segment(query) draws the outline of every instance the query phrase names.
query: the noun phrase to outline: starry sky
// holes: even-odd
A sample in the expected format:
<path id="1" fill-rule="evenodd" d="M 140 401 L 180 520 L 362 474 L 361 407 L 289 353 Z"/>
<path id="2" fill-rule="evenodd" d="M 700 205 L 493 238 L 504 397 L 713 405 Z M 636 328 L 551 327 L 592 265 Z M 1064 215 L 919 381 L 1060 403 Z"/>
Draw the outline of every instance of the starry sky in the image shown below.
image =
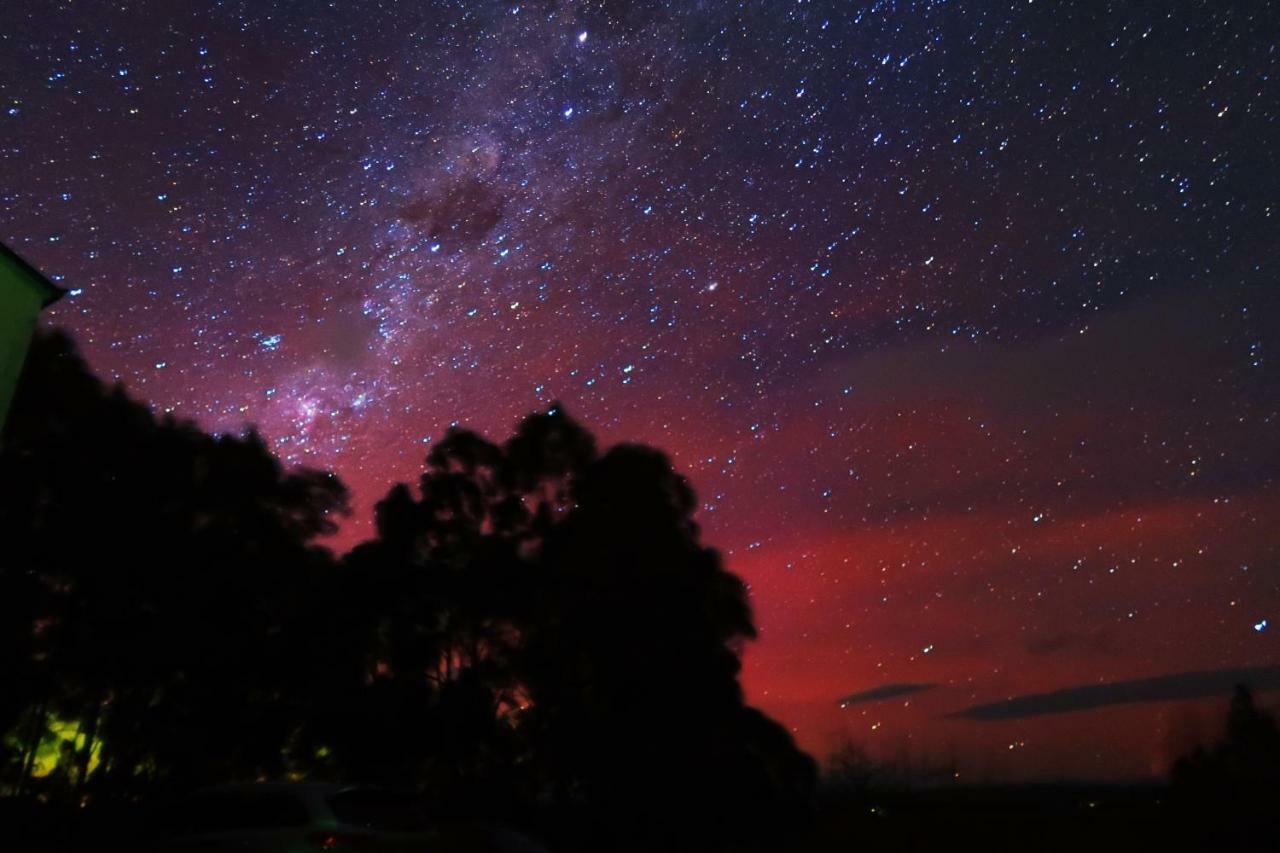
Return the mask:
<path id="1" fill-rule="evenodd" d="M 7 0 L 0 9 L 0 237 L 71 292 L 47 318 L 73 332 L 95 369 L 163 410 L 223 432 L 257 424 L 284 460 L 336 470 L 354 490 L 356 513 L 334 543 L 343 549 L 368 534 L 370 505 L 395 481 L 415 478 L 429 443 L 455 422 L 502 439 L 522 414 L 558 400 L 606 441 L 638 440 L 664 447 L 698 490 L 705 535 L 750 584 L 762 633 L 744 661 L 748 695 L 820 755 L 848 738 L 902 765 L 955 767 L 967 779 L 1124 778 L 1161 772 L 1185 743 L 1212 733 L 1222 683 L 1242 676 L 1280 688 L 1280 476 L 1277 258 L 1280 236 L 1280 8 L 1270 2 L 642 2 L 142 1 Z M 1085 697 L 1072 713 L 1033 713 L 1036 693 Z M 1121 706 L 1104 685 L 1134 681 Z"/>

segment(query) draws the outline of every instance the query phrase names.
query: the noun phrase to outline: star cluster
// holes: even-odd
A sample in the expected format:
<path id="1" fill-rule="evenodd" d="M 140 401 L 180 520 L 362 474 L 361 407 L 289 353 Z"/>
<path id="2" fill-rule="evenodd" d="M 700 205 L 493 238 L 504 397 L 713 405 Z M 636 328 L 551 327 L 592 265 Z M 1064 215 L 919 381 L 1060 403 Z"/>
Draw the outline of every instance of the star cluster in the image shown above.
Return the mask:
<path id="1" fill-rule="evenodd" d="M 1072 684 L 1280 660 L 1271 623 L 1280 609 L 1276 254 L 1280 241 L 1280 13 L 1271 3 L 911 2 L 294 2 L 10 2 L 0 12 L 0 237 L 71 291 L 49 320 L 72 330 L 95 367 L 156 406 L 220 431 L 257 424 L 286 461 L 335 469 L 355 489 L 358 511 L 338 544 L 366 535 L 369 507 L 394 480 L 414 478 L 431 439 L 456 422 L 502 437 L 520 415 L 558 400 L 607 440 L 642 440 L 667 448 L 698 489 L 706 535 L 752 585 L 763 638 L 747 655 L 752 699 L 794 727 L 803 744 L 820 752 L 844 738 L 956 760 L 991 777 L 1045 774 L 1121 775 L 1151 772 L 1179 736 L 1179 710 L 1113 711 L 1114 724 L 1039 719 L 997 727 L 941 718 L 962 705 Z M 897 682 L 941 685 L 907 699 L 842 709 L 840 696 Z"/>

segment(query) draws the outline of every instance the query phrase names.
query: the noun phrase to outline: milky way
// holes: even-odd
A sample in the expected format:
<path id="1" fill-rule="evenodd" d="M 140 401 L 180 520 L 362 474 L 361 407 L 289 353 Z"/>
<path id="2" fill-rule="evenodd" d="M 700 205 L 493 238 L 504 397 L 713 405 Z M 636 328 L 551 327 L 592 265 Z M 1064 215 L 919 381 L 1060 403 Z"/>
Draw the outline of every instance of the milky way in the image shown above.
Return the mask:
<path id="1" fill-rule="evenodd" d="M 607 440 L 643 440 L 666 448 L 698 489 L 705 535 L 751 585 L 763 636 L 746 654 L 749 694 L 818 753 L 849 737 L 882 754 L 955 764 L 982 777 L 1160 773 L 1171 749 L 1206 725 L 1214 703 L 1161 704 L 992 723 L 955 717 L 966 706 L 1093 683 L 1277 663 L 1280 592 L 1276 257 L 1280 239 L 1280 13 L 1270 2 L 740 3 L 49 2 L 6 0 L 0 13 L 0 237 L 71 291 L 48 319 L 72 330 L 94 367 L 161 409 L 225 432 L 257 424 L 284 460 L 336 470 L 354 489 L 357 509 L 338 546 L 367 535 L 369 507 L 393 481 L 414 478 L 429 443 L 456 422 L 502 438 L 522 414 L 558 401 Z M 841 707 L 843 696 L 884 697 Z"/>

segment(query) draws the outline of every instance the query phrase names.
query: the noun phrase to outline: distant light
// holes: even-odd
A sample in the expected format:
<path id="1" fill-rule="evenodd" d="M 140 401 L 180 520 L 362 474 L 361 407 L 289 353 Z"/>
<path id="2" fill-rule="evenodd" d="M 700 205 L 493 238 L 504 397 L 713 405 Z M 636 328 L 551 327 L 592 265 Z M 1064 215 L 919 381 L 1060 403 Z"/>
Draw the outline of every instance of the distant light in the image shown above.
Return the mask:
<path id="1" fill-rule="evenodd" d="M 1254 624 L 1253 629 L 1257 632 L 1261 633 L 1267 629 L 1269 625 L 1268 620 L 1265 618 Z"/>
<path id="2" fill-rule="evenodd" d="M 574 107 L 568 107 L 563 110 L 562 114 L 566 119 L 571 118 L 574 113 Z"/>
<path id="3" fill-rule="evenodd" d="M 577 39 L 578 43 L 581 44 L 586 42 L 588 38 L 588 33 L 585 31 L 583 31 L 578 34 Z"/>

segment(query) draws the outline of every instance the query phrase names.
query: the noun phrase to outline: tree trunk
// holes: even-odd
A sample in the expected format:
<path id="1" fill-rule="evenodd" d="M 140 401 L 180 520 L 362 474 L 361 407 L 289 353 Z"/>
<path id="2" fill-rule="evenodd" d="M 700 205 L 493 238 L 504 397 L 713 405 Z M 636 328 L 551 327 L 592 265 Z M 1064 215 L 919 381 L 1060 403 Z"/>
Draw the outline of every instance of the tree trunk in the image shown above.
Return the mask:
<path id="1" fill-rule="evenodd" d="M 88 775 L 97 731 L 102 711 L 103 701 L 99 699 L 92 703 L 88 718 L 81 724 L 80 731 L 84 736 L 84 744 L 79 750 L 77 757 L 74 790 L 77 795 L 82 792 Z"/>
<path id="2" fill-rule="evenodd" d="M 34 765 L 39 746 L 44 736 L 46 728 L 45 719 L 45 703 L 41 700 L 31 710 L 31 719 L 28 726 L 20 768 L 17 789 L 19 795 L 27 794 L 28 784 Z"/>

